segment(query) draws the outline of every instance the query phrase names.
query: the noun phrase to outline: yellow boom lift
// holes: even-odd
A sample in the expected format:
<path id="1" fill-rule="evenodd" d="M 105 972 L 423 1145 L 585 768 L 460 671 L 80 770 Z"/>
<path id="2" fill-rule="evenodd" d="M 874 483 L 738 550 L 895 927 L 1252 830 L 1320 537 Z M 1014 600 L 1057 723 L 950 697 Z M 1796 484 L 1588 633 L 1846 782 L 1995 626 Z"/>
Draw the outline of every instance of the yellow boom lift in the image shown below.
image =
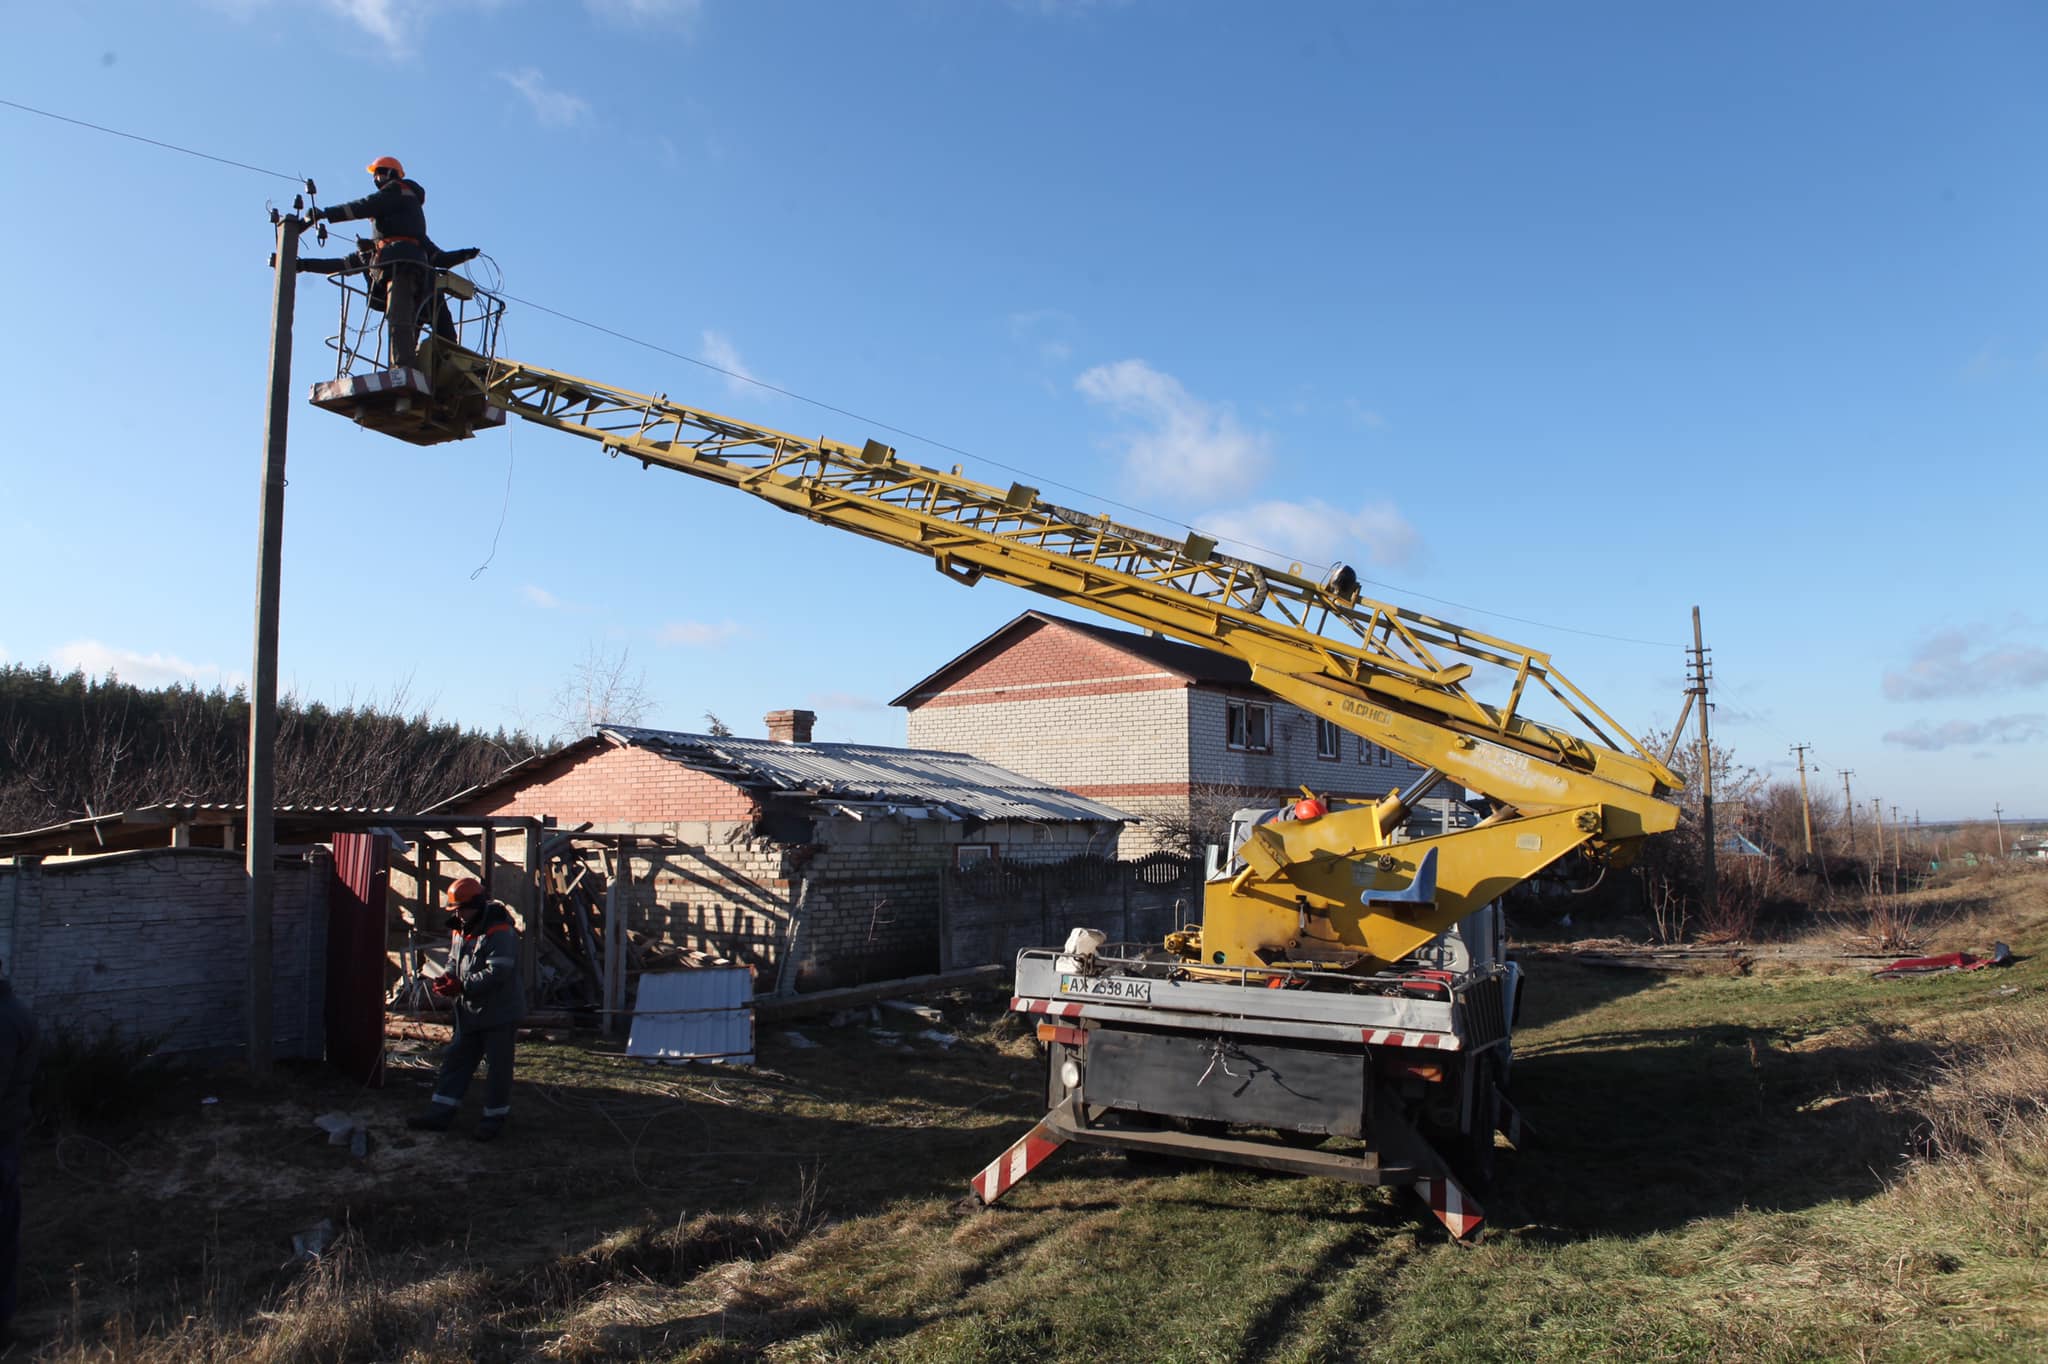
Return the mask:
<path id="1" fill-rule="evenodd" d="M 1422 766 L 1424 779 L 1371 804 L 1243 813 L 1227 855 L 1213 854 L 1199 924 L 1157 948 L 1106 944 L 1093 934 L 1021 958 L 1014 1007 L 1037 1016 L 1048 1059 L 1048 1117 L 974 1180 L 975 1196 L 990 1203 L 1066 1141 L 1185 1154 L 1374 1183 L 1412 1183 L 1455 1235 L 1471 1234 L 1481 1219 L 1470 1188 L 1487 1174 L 1496 1126 L 1513 1137 L 1517 1124 L 1504 1092 L 1520 971 L 1505 961 L 1496 902 L 1506 891 L 1574 853 L 1602 866 L 1626 864 L 1644 839 L 1675 827 L 1680 778 L 1536 651 L 1434 616 L 1367 598 L 1344 566 L 1321 580 L 1224 554 L 1203 534 L 1167 537 L 1048 502 L 1028 485 L 995 486 L 909 462 L 886 444 L 805 437 L 494 355 L 503 302 L 459 277 L 444 275 L 463 343 L 430 337 L 414 370 L 384 369 L 375 352 L 351 343 L 352 280 L 345 276 L 337 378 L 315 386 L 311 401 L 373 430 L 424 445 L 464 438 L 511 415 L 597 442 L 605 451 L 730 487 L 807 518 L 926 555 L 942 574 L 966 586 L 993 579 L 1242 660 L 1263 689 Z M 1477 826 L 1410 841 L 1401 836 L 1411 806 L 1442 780 L 1484 794 L 1494 811 Z M 1522 712 L 1539 695 L 1552 703 L 1558 722 L 1538 722 Z M 1317 1139 L 1349 1139 L 1344 1152 L 1313 1147 Z M 1481 677 L 1496 687 L 1490 702 L 1472 689 Z"/>

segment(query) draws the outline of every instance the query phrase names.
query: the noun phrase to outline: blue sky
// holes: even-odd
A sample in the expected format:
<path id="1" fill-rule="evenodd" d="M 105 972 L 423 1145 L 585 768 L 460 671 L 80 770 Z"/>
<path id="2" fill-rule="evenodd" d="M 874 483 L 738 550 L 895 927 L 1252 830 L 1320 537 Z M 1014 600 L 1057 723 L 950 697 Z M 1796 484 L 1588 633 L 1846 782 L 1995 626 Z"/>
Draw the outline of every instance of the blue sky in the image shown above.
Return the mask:
<path id="1" fill-rule="evenodd" d="M 1823 785 L 1933 818 L 2048 815 L 2048 605 L 2034 561 L 2048 401 L 2048 289 L 2043 282 L 2048 13 L 2036 5 L 1270 5 L 879 0 L 858 5 L 568 0 L 79 0 L 9 9 L 0 98 L 319 181 L 322 203 L 367 192 L 366 161 L 394 153 L 427 188 L 434 237 L 488 249 L 512 294 L 855 413 L 858 421 L 515 305 L 502 349 L 517 358 L 807 433 L 891 440 L 909 458 L 1040 488 L 1158 529 L 1195 524 L 1312 564 L 1354 562 L 1377 594 L 1542 648 L 1606 709 L 1640 730 L 1676 717 L 1695 603 L 1715 661 L 1718 733 L 1744 761 L 1791 776 L 1790 744 L 1808 742 Z M 288 688 L 329 701 L 406 698 L 448 720 L 550 729 L 553 696 L 581 658 L 623 651 L 658 703 L 646 723 L 696 729 L 709 709 L 748 734 L 770 708 L 811 707 L 821 739 L 902 742 L 892 696 L 1039 597 L 945 583 L 925 562 L 529 426 L 420 451 L 298 404 L 292 414 L 281 669 Z M 267 200 L 289 201 L 290 183 L 0 107 L 10 325 L 0 329 L 2 656 L 158 680 L 247 676 L 269 294 Z M 333 289 L 309 278 L 301 296 L 295 386 L 328 374 Z"/>

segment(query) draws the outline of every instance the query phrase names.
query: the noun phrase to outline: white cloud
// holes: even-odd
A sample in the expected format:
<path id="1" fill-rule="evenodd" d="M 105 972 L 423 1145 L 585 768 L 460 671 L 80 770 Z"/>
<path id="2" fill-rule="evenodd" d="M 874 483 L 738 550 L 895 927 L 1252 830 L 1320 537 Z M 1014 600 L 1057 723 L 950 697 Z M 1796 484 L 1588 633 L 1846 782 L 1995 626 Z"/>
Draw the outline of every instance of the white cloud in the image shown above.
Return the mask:
<path id="1" fill-rule="evenodd" d="M 1127 481 L 1141 494 L 1155 496 L 1211 496 L 1220 486 L 1245 487 L 1256 482 L 1270 458 L 1270 438 L 1243 427 L 1227 405 L 1213 404 L 1194 397 L 1174 378 L 1135 358 L 1089 369 L 1076 380 L 1077 391 L 1131 425 L 1114 440 L 1122 449 Z"/>
<path id="2" fill-rule="evenodd" d="M 702 359 L 725 373 L 728 392 L 751 395 L 757 392 L 757 377 L 747 368 L 730 339 L 719 333 L 707 329 L 702 332 Z"/>
<path id="3" fill-rule="evenodd" d="M 432 16 L 455 9 L 490 10 L 500 7 L 504 0 L 319 0 L 322 7 L 383 44 L 392 57 L 413 55 Z M 205 7 L 244 23 L 260 13 L 285 4 L 300 5 L 304 0 L 198 0 Z"/>
<path id="4" fill-rule="evenodd" d="M 742 633 L 742 627 L 731 621 L 713 622 L 684 621 L 664 624 L 657 633 L 657 638 L 661 643 L 689 647 L 716 647 Z"/>
<path id="5" fill-rule="evenodd" d="M 407 51 L 424 19 L 425 5 L 415 0 L 326 0 L 328 8 L 342 15 L 394 51 Z"/>
<path id="6" fill-rule="evenodd" d="M 539 69 L 528 67 L 512 72 L 500 72 L 500 78 L 510 85 L 526 100 L 538 122 L 547 127 L 569 127 L 585 121 L 591 114 L 591 106 L 583 98 L 550 87 Z"/>
<path id="7" fill-rule="evenodd" d="M 1939 699 L 2035 688 L 2048 683 L 2048 650 L 2033 642 L 2041 628 L 2021 619 L 2001 627 L 1974 623 L 1960 628 L 1939 631 L 1920 642 L 1905 669 L 1885 672 L 1881 683 L 1887 699 L 1905 701 Z"/>
<path id="8" fill-rule="evenodd" d="M 196 664 L 176 656 L 157 652 L 147 654 L 112 647 L 95 640 L 77 640 L 61 645 L 53 653 L 52 660 L 58 671 L 81 670 L 91 676 L 117 675 L 121 680 L 143 686 L 157 686 L 181 682 L 195 682 L 232 687 L 241 684 L 241 675 L 228 672 L 216 664 Z"/>
<path id="9" fill-rule="evenodd" d="M 1953 747 L 2021 744 L 2048 738 L 2048 715 L 2035 713 L 1991 717 L 1982 721 L 1951 721 L 1932 727 L 1923 722 L 1910 729 L 1890 731 L 1883 736 L 1885 742 L 1917 751 L 1936 751 Z"/>
<path id="10" fill-rule="evenodd" d="M 643 26 L 661 25 L 686 27 L 694 23 L 702 11 L 702 0 L 585 0 L 585 8 L 594 15 L 615 22 Z"/>
<path id="11" fill-rule="evenodd" d="M 522 587 L 522 593 L 529 603 L 542 609 L 557 609 L 560 605 L 559 599 L 545 589 L 528 583 Z"/>
<path id="12" fill-rule="evenodd" d="M 1422 546 L 1419 534 L 1391 502 L 1369 501 L 1350 511 L 1317 499 L 1303 501 L 1273 500 L 1244 507 L 1220 509 L 1199 518 L 1199 528 L 1240 550 L 1260 551 L 1283 560 L 1318 565 L 1341 561 L 1381 568 L 1399 567 L 1413 562 Z"/>

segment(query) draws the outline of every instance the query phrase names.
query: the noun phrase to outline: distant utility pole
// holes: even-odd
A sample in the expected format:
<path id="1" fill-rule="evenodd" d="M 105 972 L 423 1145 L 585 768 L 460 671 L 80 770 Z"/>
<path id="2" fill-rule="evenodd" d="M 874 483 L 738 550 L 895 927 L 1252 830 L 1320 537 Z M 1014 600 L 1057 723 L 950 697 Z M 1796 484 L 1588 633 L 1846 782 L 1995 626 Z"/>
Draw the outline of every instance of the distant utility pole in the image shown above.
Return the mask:
<path id="1" fill-rule="evenodd" d="M 1903 853 L 1902 843 L 1903 835 L 1903 824 L 1901 820 L 1899 807 L 1894 802 L 1891 807 L 1893 835 L 1892 844 L 1893 853 L 1892 874 L 1893 891 L 1897 894 L 1902 867 Z"/>
<path id="2" fill-rule="evenodd" d="M 1796 744 L 1791 747 L 1797 759 L 1800 783 L 1805 851 L 1810 857 L 1814 851 L 1810 803 L 1808 791 L 1804 754 L 1812 746 L 1809 744 Z"/>
<path id="3" fill-rule="evenodd" d="M 1994 816 L 1997 834 L 1998 846 L 1998 857 L 2002 861 L 2005 856 L 2002 834 L 2002 807 L 1994 803 Z"/>
<path id="4" fill-rule="evenodd" d="M 1854 856 L 1856 849 L 1854 823 L 1854 808 L 1849 779 L 1853 774 L 1853 770 L 1837 770 L 1844 784 L 1845 814 L 1850 856 Z"/>
<path id="5" fill-rule="evenodd" d="M 1718 906 L 1716 854 L 1716 833 L 1713 800 L 1713 754 L 1710 742 L 1708 684 L 1711 676 L 1709 654 L 1703 643 L 1700 609 L 1696 605 L 1692 610 L 1694 642 L 1690 660 L 1691 672 L 1688 704 L 1695 699 L 1698 703 L 1701 797 L 1704 846 L 1702 893 L 1703 912 L 1712 917 Z"/>
<path id="6" fill-rule="evenodd" d="M 1873 798 L 1873 809 L 1876 831 L 1877 845 L 1876 854 L 1872 864 L 1872 883 L 1874 892 L 1882 890 L 1882 872 L 1884 860 L 1884 835 L 1883 806 L 1881 798 Z"/>
<path id="7" fill-rule="evenodd" d="M 275 747 L 280 585 L 292 335 L 298 243 L 302 224 L 296 214 L 271 211 L 276 238 L 274 293 L 259 518 L 259 552 L 251 692 L 245 850 L 247 951 L 246 1048 L 249 1067 L 257 1077 L 267 1077 L 272 1067 Z"/>

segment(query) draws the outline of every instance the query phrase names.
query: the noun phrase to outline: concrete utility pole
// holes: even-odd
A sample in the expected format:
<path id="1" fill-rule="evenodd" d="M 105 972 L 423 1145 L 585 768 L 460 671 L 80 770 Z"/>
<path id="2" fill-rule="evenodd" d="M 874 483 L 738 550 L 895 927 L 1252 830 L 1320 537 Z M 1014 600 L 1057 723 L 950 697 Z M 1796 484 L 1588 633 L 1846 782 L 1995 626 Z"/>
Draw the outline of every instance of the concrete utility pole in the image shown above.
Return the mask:
<path id="1" fill-rule="evenodd" d="M 1812 746 L 1808 744 L 1797 744 L 1792 747 L 1798 762 L 1801 797 L 1805 852 L 1811 857 L 1814 851 L 1811 814 L 1805 765 L 1803 755 Z"/>
<path id="2" fill-rule="evenodd" d="M 1873 798 L 1873 811 L 1876 830 L 1877 845 L 1875 858 L 1872 863 L 1872 875 L 1873 891 L 1882 891 L 1882 871 L 1884 859 L 1884 832 L 1882 798 Z"/>
<path id="3" fill-rule="evenodd" d="M 1899 807 L 1893 802 L 1891 809 L 1893 835 L 1892 844 L 1893 853 L 1892 880 L 1894 893 L 1898 892 L 1903 856 L 1903 824 L 1901 820 Z"/>
<path id="4" fill-rule="evenodd" d="M 1837 770 L 1844 784 L 1845 812 L 1849 850 L 1852 857 L 1855 853 L 1854 807 L 1849 778 L 1854 775 L 1853 770 Z"/>
<path id="5" fill-rule="evenodd" d="M 273 211 L 276 236 L 274 295 L 259 518 L 259 549 L 250 712 L 246 848 L 248 969 L 246 1011 L 248 1064 L 255 1076 L 268 1076 L 272 1064 L 273 1012 L 274 801 L 274 747 L 277 728 L 277 651 L 290 373 L 298 240 L 302 224 L 295 215 Z"/>
<path id="6" fill-rule="evenodd" d="M 1708 681 L 1710 677 L 1708 653 L 1703 644 L 1700 610 L 1696 605 L 1692 610 L 1694 642 L 1691 652 L 1692 677 L 1691 695 L 1698 699 L 1699 723 L 1701 802 L 1704 842 L 1702 894 L 1703 912 L 1712 916 L 1718 905 L 1716 854 L 1716 835 L 1713 800 L 1713 756 L 1709 733 Z"/>
<path id="7" fill-rule="evenodd" d="M 2001 861 L 2005 858 L 2005 852 L 2002 835 L 2002 806 L 1994 804 L 1994 816 L 1997 835 L 1998 856 Z"/>

